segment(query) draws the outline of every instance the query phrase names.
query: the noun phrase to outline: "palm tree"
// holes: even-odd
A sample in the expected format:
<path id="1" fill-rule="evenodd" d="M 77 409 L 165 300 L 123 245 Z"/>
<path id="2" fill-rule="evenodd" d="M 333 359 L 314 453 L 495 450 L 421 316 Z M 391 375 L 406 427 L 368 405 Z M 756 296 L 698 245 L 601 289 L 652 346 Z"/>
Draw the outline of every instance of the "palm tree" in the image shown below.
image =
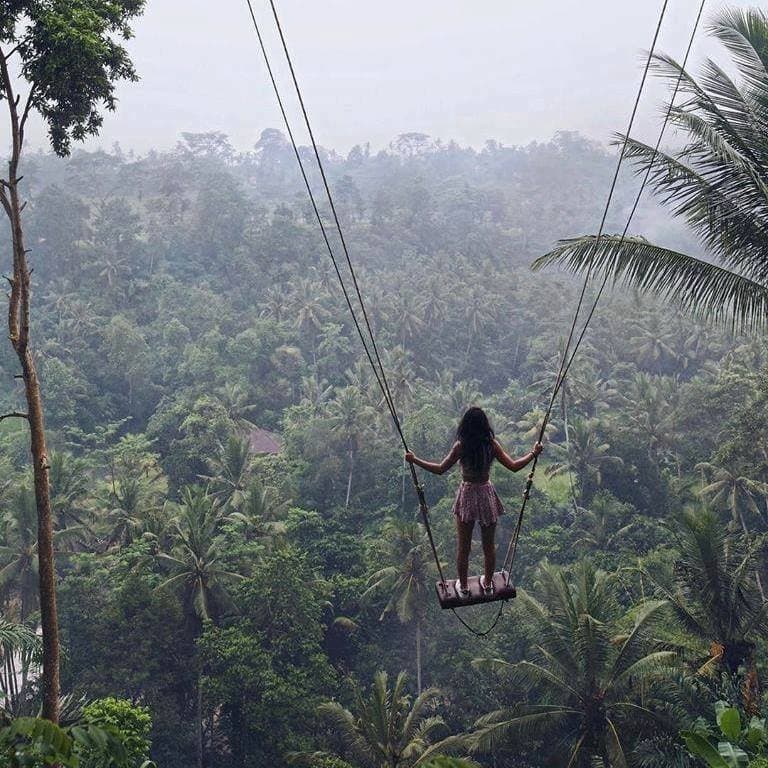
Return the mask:
<path id="1" fill-rule="evenodd" d="M 36 605 L 38 581 L 37 534 L 37 515 L 34 492 L 25 485 L 18 488 L 13 502 L 2 517 L 3 534 L 1 539 L 3 543 L 0 547 L 0 587 L 4 590 L 12 589 L 18 597 L 21 623 L 25 622 Z"/>
<path id="2" fill-rule="evenodd" d="M 227 509 L 238 509 L 245 497 L 250 479 L 252 464 L 252 455 L 248 437 L 240 438 L 232 434 L 225 445 L 220 445 L 216 456 L 207 460 L 210 475 L 200 475 L 201 479 L 207 481 L 210 485 L 211 494 Z"/>
<path id="3" fill-rule="evenodd" d="M 353 712 L 334 701 L 323 704 L 318 709 L 322 717 L 329 722 L 344 747 L 337 753 L 322 752 L 293 754 L 288 757 L 291 762 L 312 766 L 326 766 L 329 759 L 340 759 L 357 768 L 417 768 L 426 764 L 433 758 L 462 748 L 462 737 L 450 737 L 434 742 L 435 732 L 445 727 L 441 717 L 428 714 L 428 710 L 436 705 L 439 693 L 436 689 L 427 689 L 413 700 L 406 692 L 406 675 L 402 671 L 390 689 L 388 674 L 379 671 L 375 676 L 370 695 L 367 699 L 358 693 Z"/>
<path id="4" fill-rule="evenodd" d="M 248 418 L 258 406 L 249 402 L 250 396 L 247 387 L 240 381 L 229 381 L 217 390 L 217 397 L 224 407 L 230 419 L 240 428 L 246 430 L 253 429 L 255 425 Z"/>
<path id="5" fill-rule="evenodd" d="M 316 363 L 317 347 L 317 336 L 328 314 L 320 299 L 324 294 L 322 287 L 319 283 L 310 280 L 304 279 L 299 281 L 290 301 L 290 310 L 293 316 L 293 323 L 294 327 L 310 338 L 313 361 Z"/>
<path id="6" fill-rule="evenodd" d="M 34 491 L 24 483 L 17 490 L 9 506 L 0 519 L 0 589 L 18 600 L 20 623 L 25 623 L 37 605 L 38 596 L 38 541 L 37 512 Z M 74 526 L 69 528 L 59 529 L 54 534 L 54 545 L 82 535 L 82 527 Z"/>
<path id="7" fill-rule="evenodd" d="M 675 583 L 670 587 L 659 583 L 652 574 L 646 574 L 656 585 L 661 595 L 667 599 L 686 633 L 698 643 L 705 660 L 702 668 L 721 667 L 734 674 L 741 667 L 752 667 L 755 640 L 768 630 L 768 603 L 764 603 L 752 578 L 766 542 L 762 539 L 751 541 L 726 531 L 714 513 L 706 510 L 684 512 L 681 518 L 679 543 L 680 555 L 675 565 Z"/>
<path id="8" fill-rule="evenodd" d="M 170 589 L 178 590 L 183 601 L 195 635 L 199 635 L 205 622 L 217 620 L 230 602 L 224 587 L 243 578 L 240 574 L 229 571 L 221 567 L 222 547 L 219 534 L 223 519 L 219 503 L 207 490 L 197 487 L 185 487 L 182 491 L 182 500 L 179 514 L 171 526 L 171 550 L 157 553 L 157 561 L 172 574 L 158 586 L 157 590 Z M 203 668 L 198 664 L 197 697 L 197 763 L 199 768 L 203 766 L 203 708 L 201 679 Z"/>
<path id="9" fill-rule="evenodd" d="M 720 466 L 707 462 L 703 462 L 696 465 L 696 469 L 711 476 L 711 482 L 700 490 L 701 495 L 709 498 L 710 503 L 716 506 L 726 508 L 729 512 L 734 524 L 741 527 L 744 533 L 749 533 L 744 514 L 749 512 L 759 519 L 764 516 L 758 504 L 758 500 L 764 503 L 768 496 L 768 483 L 761 482 L 744 476 L 737 470 Z"/>
<path id="10" fill-rule="evenodd" d="M 219 503 L 207 490 L 197 487 L 185 487 L 182 492 L 182 499 L 178 516 L 171 525 L 171 535 L 172 545 L 169 551 L 159 553 L 157 557 L 161 565 L 173 573 L 157 589 L 178 588 L 191 615 L 200 623 L 218 618 L 227 601 L 224 585 L 242 579 L 241 575 L 222 569 L 219 564 L 222 556 L 221 544 L 218 537 L 223 519 Z"/>
<path id="11" fill-rule="evenodd" d="M 430 573 L 429 546 L 423 526 L 417 522 L 404 522 L 390 518 L 385 524 L 382 534 L 382 549 L 385 560 L 391 564 L 375 572 L 369 579 L 369 586 L 364 595 L 386 591 L 390 596 L 381 616 L 381 621 L 388 613 L 395 612 L 402 624 L 413 623 L 415 628 L 417 692 L 422 693 L 421 633 L 430 589 Z"/>
<path id="12" fill-rule="evenodd" d="M 390 305 L 387 312 L 388 325 L 400 329 L 400 336 L 399 343 L 403 350 L 407 349 L 407 342 L 417 336 L 424 324 L 423 315 L 423 300 L 420 295 L 410 290 L 410 286 L 401 286 L 401 290 L 395 292 L 390 298 Z"/>
<path id="13" fill-rule="evenodd" d="M 604 469 L 609 466 L 618 466 L 623 464 L 622 458 L 610 455 L 610 444 L 601 440 L 597 430 L 599 422 L 595 419 L 574 418 L 571 424 L 569 445 L 553 445 L 552 449 L 563 457 L 546 468 L 546 473 L 550 476 L 555 476 L 568 472 L 573 472 L 579 480 L 581 504 L 589 503 L 597 490 L 602 486 Z"/>
<path id="14" fill-rule="evenodd" d="M 300 391 L 301 397 L 300 406 L 308 408 L 313 415 L 317 414 L 321 407 L 327 403 L 331 396 L 334 388 L 324 379 L 321 379 L 315 374 L 301 378 L 301 386 Z"/>
<path id="15" fill-rule="evenodd" d="M 643 315 L 635 330 L 635 334 L 629 339 L 629 348 L 637 362 L 648 369 L 657 372 L 663 372 L 665 363 L 676 363 L 678 356 L 675 347 L 678 337 L 678 331 L 663 320 L 660 314 L 656 312 L 650 312 Z"/>
<path id="16" fill-rule="evenodd" d="M 278 322 L 284 321 L 289 313 L 290 305 L 289 297 L 281 286 L 271 286 L 265 293 L 264 300 L 260 303 L 261 311 L 260 316 L 271 318 Z"/>
<path id="17" fill-rule="evenodd" d="M 412 401 L 413 395 L 413 388 L 414 370 L 410 354 L 403 346 L 397 346 L 385 351 L 383 361 L 390 387 L 391 394 L 397 409 L 401 414 L 405 413 Z"/>
<path id="18" fill-rule="evenodd" d="M 469 295 L 465 307 L 465 317 L 468 339 L 465 354 L 465 362 L 468 361 L 475 341 L 482 336 L 486 328 L 495 323 L 497 309 L 492 303 L 487 301 L 487 297 L 479 287 L 474 286 L 469 289 Z"/>
<path id="19" fill-rule="evenodd" d="M 15 624 L 0 616 L 0 724 L 5 724 L 17 714 L 21 698 L 26 689 L 30 668 L 41 647 L 40 639 L 33 630 L 23 624 Z"/>
<path id="20" fill-rule="evenodd" d="M 538 438 L 542 423 L 545 416 L 545 412 L 543 408 L 534 408 L 525 413 L 519 420 L 515 421 L 512 425 L 522 440 L 529 442 Z M 556 423 L 551 420 L 546 423 L 545 437 L 550 439 L 557 433 L 558 428 Z"/>
<path id="21" fill-rule="evenodd" d="M 561 241 L 555 249 L 535 262 L 536 269 L 555 262 L 579 272 L 589 271 L 677 301 L 694 315 L 732 324 L 743 330 L 764 330 L 768 324 L 768 133 L 763 115 L 768 94 L 768 16 L 759 9 L 725 9 L 716 14 L 709 26 L 711 34 L 727 48 L 739 81 L 732 80 L 725 68 L 708 59 L 698 80 L 667 55 L 656 55 L 655 65 L 660 75 L 675 85 L 680 80 L 681 103 L 671 110 L 670 123 L 688 136 L 688 143 L 677 152 L 656 154 L 653 147 L 630 138 L 626 153 L 642 174 L 653 161 L 650 182 L 655 193 L 678 216 L 684 218 L 713 258 L 706 260 L 656 245 L 640 237 L 604 236 L 598 243 L 594 235 Z"/>
<path id="22" fill-rule="evenodd" d="M 626 408 L 626 416 L 629 427 L 648 443 L 648 457 L 655 462 L 661 457 L 674 457 L 674 447 L 679 436 L 677 429 L 677 406 L 679 383 L 674 377 L 651 375 L 641 372 L 633 375 L 623 388 L 623 392 L 618 399 Z"/>
<path id="23" fill-rule="evenodd" d="M 150 451 L 151 443 L 144 435 L 129 434 L 120 438 L 117 444 L 107 451 L 109 462 L 109 475 L 107 488 L 102 494 L 102 503 L 108 509 L 105 518 L 108 527 L 107 536 L 107 546 L 129 545 L 142 528 L 148 517 L 157 512 L 160 507 L 167 488 L 166 480 L 158 462 L 158 456 Z"/>
<path id="24" fill-rule="evenodd" d="M 512 664 L 499 659 L 482 659 L 475 662 L 476 667 L 511 674 L 513 680 L 535 689 L 532 703 L 525 702 L 490 713 L 479 720 L 473 738 L 476 750 L 485 750 L 501 740 L 533 733 L 545 733 L 556 764 L 574 768 L 587 768 L 595 764 L 608 768 L 627 768 L 627 743 L 626 730 L 632 720 L 652 715 L 637 699 L 635 684 L 650 679 L 666 670 L 674 661 L 675 653 L 658 649 L 653 638 L 656 621 L 665 605 L 663 601 L 647 602 L 622 617 L 609 576 L 584 560 L 577 568 L 574 580 L 570 584 L 564 571 L 547 564 L 541 565 L 537 587 L 542 598 L 538 599 L 527 593 L 519 593 L 518 599 L 526 616 L 532 623 L 537 641 L 535 660 Z"/>
<path id="25" fill-rule="evenodd" d="M 107 500 L 110 506 L 106 513 L 105 518 L 108 527 L 107 538 L 107 546 L 123 546 L 130 545 L 134 540 L 136 535 L 143 527 L 148 518 L 159 509 L 159 505 L 155 503 L 154 496 L 144 478 L 127 475 L 113 485 L 107 495 Z"/>
<path id="26" fill-rule="evenodd" d="M 345 508 L 349 507 L 357 455 L 361 447 L 363 435 L 369 430 L 369 424 L 373 417 L 372 410 L 366 403 L 360 390 L 354 386 L 347 386 L 337 391 L 334 398 L 327 403 L 326 410 L 326 416 L 332 431 L 342 439 L 347 453 L 348 463 L 348 474 L 346 487 Z"/>
<path id="27" fill-rule="evenodd" d="M 52 509 L 58 528 L 65 528 L 69 525 L 83 526 L 88 515 L 88 511 L 84 505 L 90 489 L 90 482 L 88 474 L 89 465 L 86 460 L 56 450 L 50 457 L 50 476 Z"/>
<path id="28" fill-rule="evenodd" d="M 628 533 L 637 525 L 637 521 L 630 522 L 622 526 L 617 518 L 624 511 L 617 507 L 615 500 L 610 495 L 598 492 L 592 501 L 589 508 L 579 507 L 577 521 L 574 534 L 579 536 L 574 543 L 574 547 L 583 546 L 588 551 L 607 551 L 612 548 Z"/>
<path id="29" fill-rule="evenodd" d="M 449 370 L 439 372 L 436 394 L 440 402 L 450 414 L 457 415 L 461 413 L 470 406 L 482 401 L 482 393 L 479 387 L 479 382 L 475 380 L 462 380 L 457 382 L 453 372 Z"/>
<path id="30" fill-rule="evenodd" d="M 254 539 L 267 539 L 280 536 L 286 532 L 285 524 L 277 519 L 287 508 L 290 503 L 288 500 L 278 501 L 275 497 L 275 492 L 272 488 L 263 486 L 257 482 L 252 482 L 246 493 L 243 501 L 237 510 L 229 514 L 226 519 L 241 527 L 247 541 Z"/>

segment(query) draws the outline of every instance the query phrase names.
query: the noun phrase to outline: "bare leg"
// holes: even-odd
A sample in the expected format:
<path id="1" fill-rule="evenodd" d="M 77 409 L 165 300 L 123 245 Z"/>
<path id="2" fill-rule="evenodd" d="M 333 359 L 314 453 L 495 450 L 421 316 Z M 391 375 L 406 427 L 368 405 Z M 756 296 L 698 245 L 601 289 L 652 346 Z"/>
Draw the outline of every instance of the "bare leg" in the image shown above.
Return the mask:
<path id="1" fill-rule="evenodd" d="M 474 522 L 464 523 L 456 516 L 457 536 L 457 546 L 456 563 L 458 576 L 462 587 L 466 590 L 467 586 L 469 555 L 471 550 L 472 536 Z"/>
<path id="2" fill-rule="evenodd" d="M 493 575 L 495 571 L 496 559 L 495 530 L 497 525 L 493 524 L 488 526 L 481 526 L 481 530 L 482 544 L 484 556 L 484 568 L 485 582 L 488 586 L 492 583 Z"/>

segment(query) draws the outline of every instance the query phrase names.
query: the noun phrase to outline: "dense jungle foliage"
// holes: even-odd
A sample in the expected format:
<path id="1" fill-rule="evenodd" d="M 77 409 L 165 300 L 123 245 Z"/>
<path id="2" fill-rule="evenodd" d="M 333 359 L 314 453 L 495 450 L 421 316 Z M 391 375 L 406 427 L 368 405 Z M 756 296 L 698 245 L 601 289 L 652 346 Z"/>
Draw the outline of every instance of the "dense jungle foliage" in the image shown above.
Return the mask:
<path id="1" fill-rule="evenodd" d="M 42 153 L 26 159 L 27 218 L 35 291 L 34 331 L 48 412 L 65 688 L 74 707 L 140 705 L 133 718 L 151 714 L 151 755 L 160 767 L 281 765 L 293 762 L 332 766 L 453 765 L 443 753 L 496 766 L 565 765 L 576 746 L 612 765 L 687 766 L 719 740 L 756 765 L 765 743 L 759 682 L 765 667 L 763 537 L 768 517 L 767 391 L 763 345 L 693 322 L 671 307 L 621 291 L 608 296 L 559 401 L 526 519 L 514 578 L 521 591 L 493 634 L 478 641 L 433 599 L 435 574 L 396 437 L 353 333 L 283 135 L 268 129 L 249 153 L 235 152 L 222 134 L 187 134 L 174 151 L 143 156 L 81 151 L 64 161 Z M 407 436 L 419 455 L 443 457 L 462 409 L 475 402 L 487 407 L 502 442 L 511 451 L 528 451 L 552 384 L 578 286 L 556 272 L 531 273 L 528 265 L 559 237 L 591 230 L 599 214 L 615 155 L 575 134 L 562 133 L 551 141 L 518 148 L 490 143 L 480 152 L 409 133 L 376 154 L 364 147 L 325 156 Z M 6 619 L 36 626 L 35 521 L 23 429 L 9 419 L 0 424 L 0 577 Z M 425 479 L 441 555 L 452 573 L 453 526 L 450 509 L 457 476 Z M 19 676 L 5 674 L 6 709 L 11 716 L 35 713 L 35 652 L 28 653 Z M 496 470 L 494 478 L 507 506 L 498 541 L 506 548 L 525 477 Z M 642 229 L 674 245 L 691 244 L 650 205 L 642 210 Z M 11 351 L 0 351 L 5 411 L 20 408 Z M 634 188 L 624 182 L 610 227 L 619 229 Z M 493 609 L 481 605 L 461 614 L 482 626 Z"/>

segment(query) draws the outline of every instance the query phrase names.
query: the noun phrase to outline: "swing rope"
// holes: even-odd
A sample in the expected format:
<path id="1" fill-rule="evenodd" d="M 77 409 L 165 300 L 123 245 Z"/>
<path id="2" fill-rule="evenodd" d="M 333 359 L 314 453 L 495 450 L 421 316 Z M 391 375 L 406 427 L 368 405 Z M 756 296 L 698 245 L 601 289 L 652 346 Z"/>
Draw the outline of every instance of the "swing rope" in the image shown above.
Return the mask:
<path id="1" fill-rule="evenodd" d="M 284 104 L 251 0 L 246 0 L 261 52 L 315 217 L 356 330 L 404 450 L 409 450 L 355 270 L 299 84 L 274 0 L 269 0 L 272 13 L 308 134 L 352 282 L 353 289 L 363 319 L 361 323 L 352 299 L 352 294 L 343 276 L 315 197 Z M 538 441 L 542 442 L 557 397 L 596 310 L 608 279 L 607 273 L 571 352 L 571 348 L 590 280 L 592 265 L 590 260 L 551 397 L 540 428 Z M 593 255 L 599 246 L 642 95 L 669 0 L 664 0 L 612 181 L 593 248 Z M 624 240 L 650 175 L 669 119 L 706 1 L 702 0 L 678 79 L 650 162 L 620 240 Z M 516 556 L 525 510 L 532 487 L 538 459 L 535 455 L 526 483 L 514 532 L 505 556 L 502 571 L 507 571 L 507 581 Z M 412 483 L 417 496 L 424 525 L 443 589 L 446 581 L 431 529 L 429 511 L 423 488 L 413 465 L 409 464 Z M 500 602 L 496 617 L 485 629 L 479 630 L 468 623 L 452 608 L 453 613 L 463 626 L 479 638 L 487 635 L 496 627 L 502 615 L 504 602 Z"/>
<path id="2" fill-rule="evenodd" d="M 259 24 L 251 0 L 246 0 L 252 23 L 257 36 L 259 46 L 289 139 L 306 189 L 327 250 L 356 330 L 404 450 L 409 449 L 395 405 L 362 294 L 346 243 L 322 162 L 297 80 L 275 5 L 270 2 L 292 77 L 300 102 L 305 122 L 313 145 L 315 158 L 320 170 L 326 192 L 354 286 L 355 293 L 361 308 L 368 337 L 364 331 L 345 280 L 341 272 L 335 252 L 332 246 L 290 123 Z M 432 552 L 442 583 L 446 581 L 430 525 L 429 512 L 424 491 L 413 466 L 409 464 L 412 483 L 417 494 L 420 510 Z"/>
<path id="3" fill-rule="evenodd" d="M 592 262 L 590 260 L 585 278 L 554 387 L 539 433 L 539 441 L 542 442 L 558 394 L 568 374 L 603 295 L 609 279 L 608 271 L 604 276 L 586 317 L 584 324 L 569 355 L 570 347 L 591 275 Z M 656 161 L 675 103 L 698 30 L 706 1 L 701 0 L 685 53 L 665 115 L 650 159 L 617 246 L 621 246 L 625 240 Z M 603 236 L 608 211 L 615 188 L 619 170 L 625 155 L 639 101 L 649 69 L 667 5 L 665 0 L 643 74 L 638 94 L 624 139 L 616 171 L 603 214 L 599 230 L 592 247 L 593 259 Z M 503 569 L 510 573 L 516 556 L 518 542 L 526 507 L 532 487 L 539 456 L 534 458 L 526 483 L 515 530 L 505 557 Z"/>

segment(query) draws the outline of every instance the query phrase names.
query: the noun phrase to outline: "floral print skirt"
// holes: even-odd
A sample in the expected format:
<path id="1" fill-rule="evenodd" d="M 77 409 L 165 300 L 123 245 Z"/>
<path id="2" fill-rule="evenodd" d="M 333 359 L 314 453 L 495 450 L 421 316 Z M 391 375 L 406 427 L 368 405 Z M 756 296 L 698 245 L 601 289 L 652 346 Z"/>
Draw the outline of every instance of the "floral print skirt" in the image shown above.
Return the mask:
<path id="1" fill-rule="evenodd" d="M 458 489 L 453 508 L 453 514 L 463 523 L 478 522 L 483 527 L 496 524 L 499 516 L 504 513 L 503 504 L 492 482 L 488 481 L 483 483 L 462 482 Z"/>

